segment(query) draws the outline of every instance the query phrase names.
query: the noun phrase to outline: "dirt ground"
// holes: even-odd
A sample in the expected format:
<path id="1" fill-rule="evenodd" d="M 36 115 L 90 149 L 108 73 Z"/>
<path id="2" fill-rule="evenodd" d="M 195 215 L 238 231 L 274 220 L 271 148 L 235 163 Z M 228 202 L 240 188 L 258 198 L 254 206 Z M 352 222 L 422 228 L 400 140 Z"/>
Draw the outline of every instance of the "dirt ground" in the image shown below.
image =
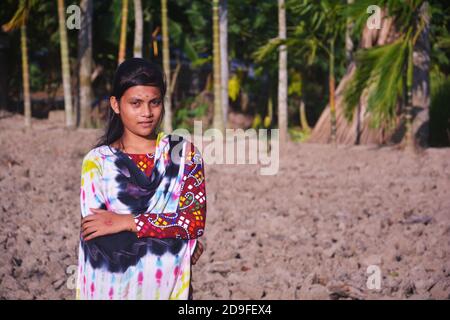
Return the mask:
<path id="1" fill-rule="evenodd" d="M 261 176 L 257 165 L 206 165 L 205 174 L 208 206 L 206 234 L 202 239 L 206 250 L 193 270 L 194 299 L 448 299 L 450 294 L 450 149 L 428 149 L 419 154 L 408 153 L 392 147 L 360 146 L 341 146 L 289 143 L 281 158 L 279 174 L 272 176 Z M 90 150 L 99 132 L 93 129 L 68 131 L 57 120 L 33 120 L 33 131 L 23 131 L 23 117 L 17 115 L 0 120 L 0 204 L 1 220 L 0 243 L 0 299 L 74 299 L 72 267 L 77 263 L 77 248 L 79 221 L 79 188 L 82 157 Z M 368 285 L 378 273 L 381 280 L 379 290 Z M 367 273 L 369 265 L 376 265 L 375 274 Z"/>

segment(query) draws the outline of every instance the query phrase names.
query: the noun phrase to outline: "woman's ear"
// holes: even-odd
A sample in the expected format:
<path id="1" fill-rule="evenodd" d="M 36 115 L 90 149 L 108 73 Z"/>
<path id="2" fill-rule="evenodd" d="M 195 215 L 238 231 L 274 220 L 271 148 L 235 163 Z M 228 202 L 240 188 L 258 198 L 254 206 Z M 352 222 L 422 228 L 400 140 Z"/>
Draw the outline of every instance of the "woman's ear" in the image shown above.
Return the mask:
<path id="1" fill-rule="evenodd" d="M 119 104 L 115 96 L 111 96 L 110 99 L 110 105 L 113 110 L 116 114 L 119 114 L 120 112 Z"/>

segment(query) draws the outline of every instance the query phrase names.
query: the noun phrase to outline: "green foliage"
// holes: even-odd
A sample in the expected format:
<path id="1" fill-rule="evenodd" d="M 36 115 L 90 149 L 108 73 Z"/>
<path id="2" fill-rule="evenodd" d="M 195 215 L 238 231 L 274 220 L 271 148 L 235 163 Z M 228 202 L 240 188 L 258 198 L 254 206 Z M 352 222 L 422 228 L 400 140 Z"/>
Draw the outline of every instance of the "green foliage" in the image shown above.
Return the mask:
<path id="1" fill-rule="evenodd" d="M 404 92 L 411 90 L 413 79 L 413 73 L 412 50 L 420 34 L 425 26 L 425 22 L 419 12 L 424 1 L 416 0 L 409 0 L 407 5 L 391 0 L 376 1 L 379 6 L 388 8 L 388 14 L 394 17 L 396 28 L 401 35 L 394 43 L 359 51 L 356 55 L 356 71 L 353 77 L 344 90 L 345 112 L 346 119 L 351 120 L 354 111 L 364 93 L 368 93 L 367 110 L 371 115 L 371 125 L 378 128 L 382 125 L 393 128 L 395 121 L 396 109 Z M 363 16 L 364 7 L 372 1 L 358 0 L 355 5 L 348 9 L 349 14 L 358 20 Z"/>
<path id="2" fill-rule="evenodd" d="M 190 109 L 189 106 L 194 102 L 195 98 L 192 97 L 185 100 L 183 105 L 184 106 L 176 110 L 174 119 L 176 127 L 180 128 L 184 128 L 189 130 L 193 129 L 193 120 L 203 118 L 201 117 L 205 116 L 208 110 L 208 103 L 200 103 L 195 109 Z"/>
<path id="3" fill-rule="evenodd" d="M 195 65 L 199 65 L 199 57 L 193 45 L 187 36 L 185 32 L 183 32 L 181 24 L 170 19 L 169 20 L 169 33 L 172 39 L 174 39 L 175 45 L 181 49 L 186 55 Z"/>
<path id="4" fill-rule="evenodd" d="M 228 92 L 229 96 L 232 101 L 236 101 L 238 97 L 240 90 L 240 80 L 237 74 L 233 74 L 230 78 L 229 80 L 228 87 Z"/>
<path id="5" fill-rule="evenodd" d="M 262 118 L 260 114 L 256 114 L 256 115 L 253 120 L 252 125 L 252 129 L 257 129 L 261 128 L 263 124 L 262 122 Z"/>
<path id="6" fill-rule="evenodd" d="M 311 132 L 307 130 L 304 130 L 299 127 L 288 128 L 288 132 L 292 141 L 297 142 L 306 142 L 309 137 Z"/>
<path id="7" fill-rule="evenodd" d="M 369 90 L 368 97 L 368 104 L 367 111 L 371 113 L 372 126 L 378 127 L 383 123 L 392 125 L 394 119 L 397 102 L 399 97 L 401 97 L 403 88 L 405 84 L 403 75 L 406 57 L 408 56 L 408 43 L 402 38 L 391 44 L 385 46 L 372 48 L 358 52 L 356 56 L 357 69 L 353 78 L 347 85 L 345 92 L 344 99 L 346 103 L 345 109 L 345 116 L 351 122 L 354 109 L 357 107 L 361 96 L 365 90 Z"/>
<path id="8" fill-rule="evenodd" d="M 267 116 L 265 118 L 264 116 L 263 124 L 264 128 L 270 128 L 272 120 L 271 117 Z"/>
<path id="9" fill-rule="evenodd" d="M 44 89 L 44 86 L 46 82 L 46 77 L 45 73 L 41 72 L 40 68 L 39 67 L 36 63 L 32 63 L 29 65 L 30 69 L 29 71 L 30 75 L 30 85 L 31 91 L 39 91 Z"/>
<path id="10" fill-rule="evenodd" d="M 291 69 L 290 75 L 289 79 L 290 79 L 288 90 L 288 94 L 290 95 L 294 95 L 294 94 L 300 97 L 302 96 L 302 86 L 303 84 L 302 77 L 301 73 Z"/>
<path id="11" fill-rule="evenodd" d="M 394 18 L 398 31 L 402 33 L 406 33 L 417 14 L 417 11 L 425 0 L 401 0 L 403 1 L 395 0 L 357 0 L 351 5 L 346 7 L 345 11 L 345 15 L 353 20 L 355 24 L 355 32 L 360 35 L 366 23 L 369 16 L 367 12 L 367 7 L 375 5 L 381 8 L 387 8 L 387 15 Z"/>
<path id="12" fill-rule="evenodd" d="M 18 4 L 18 6 L 17 10 L 14 15 L 9 22 L 3 25 L 2 27 L 3 31 L 8 32 L 21 27 L 22 26 L 26 24 L 30 14 L 30 10 L 35 6 L 36 2 L 36 0 L 20 0 Z"/>
<path id="13" fill-rule="evenodd" d="M 264 61 L 268 57 L 272 55 L 276 52 L 277 52 L 279 46 L 287 43 L 285 42 L 287 41 L 278 38 L 274 38 L 269 40 L 266 44 L 260 47 L 254 52 L 253 56 L 256 62 L 260 62 Z"/>
<path id="14" fill-rule="evenodd" d="M 300 95 L 308 107 L 308 117 L 313 123 L 319 116 L 329 96 L 328 88 L 330 41 L 335 41 L 336 83 L 345 72 L 346 65 L 344 45 L 345 26 L 348 18 L 356 23 L 353 35 L 356 47 L 368 17 L 367 6 L 372 5 L 386 6 L 400 33 L 406 35 L 412 26 L 420 26 L 414 20 L 414 14 L 423 0 L 356 0 L 352 6 L 346 6 L 346 0 L 286 0 L 287 41 L 278 40 L 277 1 L 270 0 L 228 0 L 228 46 L 231 75 L 240 68 L 243 75 L 230 77 L 229 93 L 232 102 L 236 103 L 240 90 L 249 94 L 249 112 L 260 115 L 260 126 L 268 127 L 272 125 L 267 112 L 267 103 L 271 97 L 275 106 L 278 81 L 278 46 L 286 43 L 288 51 L 290 111 L 298 112 L 297 100 Z M 348 95 L 349 102 L 354 107 L 361 94 L 369 93 L 370 106 L 369 111 L 377 123 L 389 122 L 393 116 L 405 83 L 404 73 L 410 50 L 399 42 L 385 48 L 376 48 L 369 52 L 361 51 L 355 55 L 359 68 Z M 169 0 L 169 31 L 172 55 L 186 57 L 191 62 L 190 69 L 195 68 L 199 89 L 203 88 L 205 78 L 210 71 L 212 47 L 212 9 L 210 1 L 200 0 Z M 33 4 L 27 24 L 28 43 L 30 63 L 30 81 L 32 91 L 55 90 L 61 83 L 60 58 L 57 14 L 55 1 L 28 1 L 23 2 Z M 95 97 L 100 98 L 109 93 L 113 75 L 117 64 L 117 46 L 119 41 L 121 0 L 94 1 L 93 33 L 93 54 L 96 67 L 101 67 L 102 71 L 94 84 Z M 444 1 L 430 0 L 431 25 L 430 32 L 432 49 L 431 62 L 433 67 L 438 66 L 442 73 L 447 76 L 450 72 L 450 61 L 448 51 L 450 44 L 449 4 Z M 446 127 L 448 80 L 439 82 L 432 79 L 432 89 L 444 88 L 433 92 L 431 111 L 431 131 L 434 141 L 443 141 L 445 132 L 442 128 Z M 175 111 L 174 123 L 189 127 L 192 119 L 206 115 L 207 105 L 201 105 L 193 111 L 189 109 L 197 92 L 192 91 L 190 76 L 185 73 L 186 60 L 183 64 L 178 81 L 177 90 L 189 90 L 189 94 L 176 95 L 183 97 L 182 106 Z M 144 57 L 161 64 L 161 53 L 157 58 L 151 54 L 151 34 L 161 23 L 160 1 L 143 1 L 144 19 Z M 9 91 L 11 96 L 17 97 L 20 86 L 20 32 L 12 30 L 8 34 L 10 42 Z M 24 11 L 18 11 L 20 0 L 3 0 L 0 9 L 0 25 L 13 21 L 10 25 L 20 26 Z M 68 30 L 72 69 L 76 71 L 78 30 Z M 131 56 L 133 42 L 134 20 L 133 1 L 129 6 L 127 57 Z M 347 116 L 351 116 L 352 106 L 345 109 Z M 301 137 L 303 133 L 293 131 L 292 135 Z M 290 112 L 290 116 L 297 121 L 297 114 Z M 66 1 L 66 6 L 73 3 Z"/>

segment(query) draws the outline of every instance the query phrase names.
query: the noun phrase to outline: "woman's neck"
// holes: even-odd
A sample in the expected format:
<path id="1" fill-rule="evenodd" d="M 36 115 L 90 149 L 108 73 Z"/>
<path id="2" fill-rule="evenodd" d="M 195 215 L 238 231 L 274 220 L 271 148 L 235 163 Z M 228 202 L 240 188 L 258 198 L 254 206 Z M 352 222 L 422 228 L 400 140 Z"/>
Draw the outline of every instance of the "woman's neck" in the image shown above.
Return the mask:
<path id="1" fill-rule="evenodd" d="M 120 139 L 112 146 L 121 149 L 125 153 L 135 154 L 139 154 L 154 153 L 156 146 L 156 141 L 157 135 L 154 133 L 147 137 L 140 136 L 133 133 L 125 129 L 124 133 Z"/>

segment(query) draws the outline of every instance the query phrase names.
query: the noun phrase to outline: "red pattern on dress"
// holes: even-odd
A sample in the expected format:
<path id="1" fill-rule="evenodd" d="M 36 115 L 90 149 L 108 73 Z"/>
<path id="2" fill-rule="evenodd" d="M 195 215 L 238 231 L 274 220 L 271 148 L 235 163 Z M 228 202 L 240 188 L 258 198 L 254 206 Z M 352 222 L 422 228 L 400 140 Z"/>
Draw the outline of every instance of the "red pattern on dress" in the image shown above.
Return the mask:
<path id="1" fill-rule="evenodd" d="M 135 222 L 138 230 L 137 237 L 170 238 L 195 239 L 202 235 L 205 227 L 206 213 L 206 200 L 205 179 L 203 167 L 203 159 L 200 164 L 194 161 L 195 150 L 191 143 L 191 150 L 187 157 L 187 161 L 185 165 L 178 208 L 176 213 L 166 214 L 145 213 L 135 216 Z M 129 156 L 141 170 L 145 172 L 147 176 L 151 175 L 154 165 L 154 158 L 149 158 L 148 154 L 128 154 Z"/>
<path id="2" fill-rule="evenodd" d="M 154 156 L 151 157 L 152 154 L 127 154 L 134 162 L 138 167 L 140 169 L 149 177 L 151 175 L 153 167 L 154 167 Z"/>

